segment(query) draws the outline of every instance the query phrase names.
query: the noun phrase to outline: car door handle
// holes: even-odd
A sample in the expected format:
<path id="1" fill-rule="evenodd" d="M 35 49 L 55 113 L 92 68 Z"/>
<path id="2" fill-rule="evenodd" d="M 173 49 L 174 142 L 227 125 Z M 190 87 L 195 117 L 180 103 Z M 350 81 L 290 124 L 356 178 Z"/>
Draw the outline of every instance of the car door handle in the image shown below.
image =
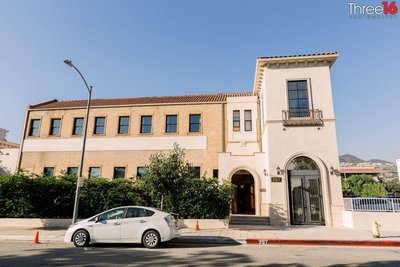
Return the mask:
<path id="1" fill-rule="evenodd" d="M 140 223 L 146 223 L 148 221 L 144 220 L 140 220 Z"/>
<path id="2" fill-rule="evenodd" d="M 117 226 L 121 224 L 118 222 L 116 222 L 112 225 Z"/>

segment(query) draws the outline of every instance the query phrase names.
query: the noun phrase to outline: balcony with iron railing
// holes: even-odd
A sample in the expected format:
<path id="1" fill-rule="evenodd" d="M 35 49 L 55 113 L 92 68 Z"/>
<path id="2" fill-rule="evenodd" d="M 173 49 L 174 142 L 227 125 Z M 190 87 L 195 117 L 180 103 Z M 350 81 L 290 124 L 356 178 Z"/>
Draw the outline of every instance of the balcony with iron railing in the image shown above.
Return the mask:
<path id="1" fill-rule="evenodd" d="M 286 126 L 322 126 L 323 124 L 322 115 L 322 111 L 318 109 L 312 109 L 310 110 L 284 110 L 282 111 L 282 115 L 283 125 Z"/>

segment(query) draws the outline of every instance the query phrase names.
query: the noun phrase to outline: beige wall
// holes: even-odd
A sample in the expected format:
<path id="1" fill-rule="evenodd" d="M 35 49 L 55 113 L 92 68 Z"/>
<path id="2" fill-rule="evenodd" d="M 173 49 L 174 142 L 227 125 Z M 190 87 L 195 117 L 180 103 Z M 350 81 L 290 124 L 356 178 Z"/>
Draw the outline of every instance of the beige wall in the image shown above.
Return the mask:
<path id="1" fill-rule="evenodd" d="M 363 212 L 347 211 L 343 211 L 343 226 L 354 229 L 363 229 L 372 231 L 372 223 L 376 220 L 381 226 L 380 230 L 387 231 L 399 231 L 400 212 Z"/>
<path id="2" fill-rule="evenodd" d="M 222 104 L 207 103 L 209 104 L 193 104 L 171 105 L 152 105 L 128 107 L 91 107 L 88 129 L 88 137 L 96 138 L 103 137 L 148 136 L 173 136 L 177 135 L 182 136 L 191 135 L 214 134 L 222 131 L 222 127 L 220 123 L 222 112 Z M 44 138 L 55 138 L 49 134 L 50 128 L 50 122 L 52 118 L 59 118 L 62 120 L 61 133 L 60 138 L 80 138 L 82 137 L 72 135 L 73 121 L 75 117 L 85 117 L 85 109 L 40 110 L 31 109 L 29 112 L 29 120 L 34 119 L 40 119 L 40 132 L 39 137 L 34 137 L 28 136 L 29 128 L 26 134 L 25 139 Z M 202 123 L 202 133 L 189 133 L 189 114 L 202 114 L 202 120 L 207 123 Z M 165 115 L 178 115 L 178 133 L 165 133 Z M 153 124 L 152 133 L 148 134 L 140 134 L 140 120 L 143 115 L 153 115 Z M 106 117 L 106 130 L 105 135 L 93 135 L 94 127 L 95 117 Z M 118 120 L 119 116 L 130 116 L 130 129 L 128 134 L 118 134 Z"/>
<path id="3" fill-rule="evenodd" d="M 309 89 L 308 87 L 310 109 L 312 103 L 314 109 L 318 109 L 322 110 L 324 119 L 333 119 L 334 116 L 329 66 L 310 66 L 301 68 L 297 67 L 287 68 L 283 66 L 279 68 L 272 68 L 264 67 L 265 78 L 263 86 L 265 106 L 264 111 L 264 116 L 266 121 L 277 120 L 282 120 L 282 110 L 288 110 L 287 81 L 294 80 L 308 80 Z"/>
<path id="4" fill-rule="evenodd" d="M 121 151 L 132 150 L 136 151 L 159 150 L 170 150 L 174 143 L 178 143 L 183 149 L 194 150 L 202 150 L 207 149 L 207 136 L 195 135 L 197 136 L 173 136 L 150 136 L 142 137 L 106 138 L 102 137 L 96 138 L 88 138 L 85 150 L 88 151 Z M 37 138 L 39 139 L 29 139 L 24 141 L 23 152 L 49 152 L 82 151 L 82 138 L 77 139 L 67 138 L 49 138 L 43 139 Z"/>
<path id="5" fill-rule="evenodd" d="M 126 176 L 129 177 L 136 176 L 137 167 L 143 167 L 148 163 L 148 159 L 150 155 L 161 152 L 155 150 L 153 151 L 120 151 L 116 152 L 112 151 L 94 152 L 89 152 L 85 153 L 85 157 L 83 173 L 86 177 L 90 167 L 101 167 L 101 176 L 111 178 L 113 174 L 114 167 L 126 167 Z M 57 175 L 63 170 L 67 170 L 67 167 L 78 167 L 80 158 L 80 152 L 42 152 L 38 153 L 34 152 L 28 152 L 23 154 L 22 165 L 23 169 L 36 173 L 42 173 L 44 167 L 54 167 Z M 212 176 L 213 169 L 218 169 L 218 161 L 213 158 L 213 153 L 204 151 L 200 151 L 186 150 L 186 160 L 201 168 L 202 174 L 207 171 L 208 176 Z"/>
<path id="6" fill-rule="evenodd" d="M 16 169 L 17 159 L 19 151 L 19 149 L 17 148 L 10 148 L 6 149 L 0 149 L 0 175 L 4 174 L 13 173 Z"/>
<path id="7" fill-rule="evenodd" d="M 113 177 L 113 167 L 126 167 L 127 177 L 136 174 L 136 167 L 145 165 L 150 155 L 166 149 L 165 143 L 160 142 L 163 138 L 169 140 L 172 148 L 173 142 L 183 143 L 183 147 L 188 147 L 185 152 L 187 156 L 187 160 L 195 166 L 201 166 L 201 173 L 205 172 L 211 177 L 214 169 L 218 169 L 218 153 L 223 151 L 224 130 L 221 124 L 224 108 L 222 104 L 207 103 L 207 104 L 173 105 L 164 105 L 125 107 L 113 107 L 91 108 L 88 130 L 88 151 L 85 156 L 84 173 L 88 172 L 89 167 L 102 167 L 101 174 L 105 177 Z M 55 167 L 56 175 L 69 167 L 75 167 L 79 165 L 80 154 L 77 148 L 81 145 L 82 136 L 76 136 L 72 135 L 74 117 L 84 117 L 86 109 L 69 109 L 67 110 L 29 110 L 28 120 L 35 119 L 41 119 L 39 137 L 25 136 L 20 167 L 36 173 L 42 173 L 44 167 Z M 165 116 L 178 114 L 178 133 L 165 133 Z M 152 134 L 140 134 L 140 119 L 142 115 L 153 115 Z M 189 133 L 189 114 L 201 114 L 201 133 Z M 97 115 L 106 117 L 106 130 L 104 135 L 93 135 L 94 119 Z M 130 130 L 128 134 L 122 135 L 118 134 L 118 122 L 119 116 L 130 116 Z M 62 118 L 61 134 L 57 136 L 49 136 L 51 118 Z M 140 142 L 140 147 L 136 150 L 129 143 L 124 150 L 124 144 L 131 142 Z M 110 144 L 116 145 L 116 152 L 111 149 Z M 149 149 L 144 149 L 144 144 L 148 144 Z M 29 134 L 29 128 L 25 133 Z"/>

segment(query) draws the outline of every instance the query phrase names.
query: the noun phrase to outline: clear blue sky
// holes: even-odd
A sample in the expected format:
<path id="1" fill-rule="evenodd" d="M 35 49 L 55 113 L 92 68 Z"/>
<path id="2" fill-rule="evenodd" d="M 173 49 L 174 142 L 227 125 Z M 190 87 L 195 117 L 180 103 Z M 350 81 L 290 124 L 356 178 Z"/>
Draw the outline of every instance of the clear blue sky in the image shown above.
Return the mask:
<path id="1" fill-rule="evenodd" d="M 400 156 L 400 87 L 397 79 L 400 75 L 400 15 L 391 19 L 350 19 L 347 1 L 224 1 L 220 0 L 200 1 L 24 1 L 0 1 L 0 127 L 10 130 L 8 139 L 19 143 L 26 105 L 56 98 L 61 100 L 86 98 L 85 87 L 77 74 L 63 63 L 63 59 L 71 59 L 94 87 L 94 98 L 106 98 L 163 95 L 172 95 L 252 91 L 256 59 L 258 56 L 315 53 L 327 51 L 338 51 L 341 56 L 331 70 L 339 149 L 341 154 L 350 153 L 365 159 L 378 158 L 393 161 Z M 380 4 L 382 1 L 352 1 L 360 4 L 365 3 Z"/>

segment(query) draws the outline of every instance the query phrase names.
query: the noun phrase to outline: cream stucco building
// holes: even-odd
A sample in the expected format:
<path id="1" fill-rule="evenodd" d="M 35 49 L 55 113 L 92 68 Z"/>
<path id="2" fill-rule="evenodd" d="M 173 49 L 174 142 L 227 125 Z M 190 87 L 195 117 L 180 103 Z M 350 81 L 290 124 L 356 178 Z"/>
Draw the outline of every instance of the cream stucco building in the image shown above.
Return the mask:
<path id="1" fill-rule="evenodd" d="M 337 52 L 329 53 L 272 57 L 261 57 L 257 59 L 253 92 L 239 93 L 93 100 L 89 120 L 87 150 L 83 172 L 90 177 L 99 176 L 113 178 L 121 178 L 139 175 L 143 172 L 149 156 L 154 153 L 171 149 L 175 142 L 185 149 L 187 158 L 200 173 L 230 181 L 237 186 L 232 204 L 232 214 L 243 214 L 268 217 L 273 225 L 299 224 L 304 225 L 313 224 L 338 226 L 342 224 L 342 202 L 341 181 L 338 175 L 339 164 L 330 75 L 330 69 L 338 57 Z M 71 101 L 60 101 L 54 100 L 27 107 L 21 150 L 18 162 L 18 167 L 37 173 L 57 174 L 62 171 L 77 172 L 82 141 L 83 119 L 85 115 L 85 100 Z"/>
<path id="2" fill-rule="evenodd" d="M 397 159 L 396 162 L 397 166 L 398 176 L 399 182 L 400 180 L 400 159 Z"/>
<path id="3" fill-rule="evenodd" d="M 0 176 L 15 172 L 17 161 L 17 160 L 19 152 L 19 144 L 7 141 L 6 136 L 8 132 L 8 130 L 0 128 Z"/>

